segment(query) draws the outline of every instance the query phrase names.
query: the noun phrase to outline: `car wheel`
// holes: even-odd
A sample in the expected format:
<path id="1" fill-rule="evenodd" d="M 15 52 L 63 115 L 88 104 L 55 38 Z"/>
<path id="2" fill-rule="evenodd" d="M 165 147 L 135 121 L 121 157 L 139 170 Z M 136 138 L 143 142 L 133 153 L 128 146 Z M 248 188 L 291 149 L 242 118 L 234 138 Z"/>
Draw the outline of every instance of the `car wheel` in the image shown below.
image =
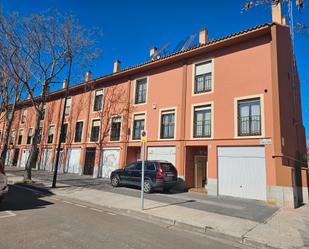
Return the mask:
<path id="1" fill-rule="evenodd" d="M 145 180 L 144 185 L 144 192 L 147 193 L 151 193 L 152 191 L 152 186 L 150 181 L 149 180 Z"/>
<path id="2" fill-rule="evenodd" d="M 113 177 L 112 175 L 111 182 L 112 186 L 114 187 L 118 187 L 120 185 L 120 181 L 118 175 L 114 175 Z"/>

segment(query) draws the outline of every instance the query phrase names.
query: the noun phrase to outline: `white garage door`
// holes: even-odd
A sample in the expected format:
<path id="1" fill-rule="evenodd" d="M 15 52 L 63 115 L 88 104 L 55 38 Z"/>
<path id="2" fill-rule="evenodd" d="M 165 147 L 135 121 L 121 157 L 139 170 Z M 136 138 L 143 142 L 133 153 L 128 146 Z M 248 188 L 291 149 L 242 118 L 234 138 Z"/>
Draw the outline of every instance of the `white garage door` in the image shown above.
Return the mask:
<path id="1" fill-rule="evenodd" d="M 21 159 L 19 163 L 19 167 L 24 168 L 25 168 L 27 162 L 30 154 L 30 150 L 28 149 L 23 149 L 22 152 Z"/>
<path id="2" fill-rule="evenodd" d="M 218 147 L 218 171 L 219 191 L 219 195 L 224 195 L 244 198 L 262 200 L 266 200 L 266 179 L 265 156 L 265 151 L 264 147 Z"/>
<path id="3" fill-rule="evenodd" d="M 107 178 L 109 178 L 111 174 L 111 172 L 119 168 L 119 164 L 120 150 L 119 148 L 114 148 L 112 149 L 103 149 L 102 155 L 101 166 L 101 176 Z"/>
<path id="4" fill-rule="evenodd" d="M 51 158 L 52 150 L 50 149 L 43 149 L 42 152 L 41 160 L 39 168 L 40 170 L 44 170 L 51 171 L 52 169 L 52 165 Z"/>
<path id="5" fill-rule="evenodd" d="M 148 147 L 148 160 L 165 160 L 171 162 L 175 167 L 176 157 L 176 147 Z"/>
<path id="6" fill-rule="evenodd" d="M 80 163 L 80 149 L 78 148 L 71 148 L 73 149 L 68 149 L 67 161 L 66 166 L 65 172 L 70 173 L 74 173 L 78 174 L 79 173 Z"/>

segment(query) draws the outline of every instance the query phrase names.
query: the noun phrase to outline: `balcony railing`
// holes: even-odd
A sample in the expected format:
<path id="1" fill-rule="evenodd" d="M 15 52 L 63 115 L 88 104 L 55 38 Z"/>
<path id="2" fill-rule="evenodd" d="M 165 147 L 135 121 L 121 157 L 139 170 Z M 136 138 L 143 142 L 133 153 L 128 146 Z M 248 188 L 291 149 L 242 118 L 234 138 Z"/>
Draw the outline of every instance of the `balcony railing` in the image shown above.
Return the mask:
<path id="1" fill-rule="evenodd" d="M 248 116 L 238 117 L 238 136 L 256 136 L 261 135 L 261 116 L 259 115 L 250 115 L 252 116 Z"/>
<path id="2" fill-rule="evenodd" d="M 194 122 L 194 137 L 197 138 L 207 137 L 211 137 L 211 120 L 205 120 L 201 121 L 198 121 Z"/>

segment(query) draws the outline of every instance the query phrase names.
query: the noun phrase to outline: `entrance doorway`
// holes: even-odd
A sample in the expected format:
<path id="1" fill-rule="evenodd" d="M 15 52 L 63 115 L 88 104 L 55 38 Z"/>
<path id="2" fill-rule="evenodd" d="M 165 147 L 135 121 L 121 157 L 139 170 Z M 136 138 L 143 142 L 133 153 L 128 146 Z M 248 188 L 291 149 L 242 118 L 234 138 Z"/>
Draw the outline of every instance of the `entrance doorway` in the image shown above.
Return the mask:
<path id="1" fill-rule="evenodd" d="M 94 166 L 95 160 L 95 156 L 96 148 L 87 148 L 86 151 L 86 155 L 84 169 L 84 175 L 93 175 Z"/>
<path id="2" fill-rule="evenodd" d="M 195 175 L 195 188 L 205 188 L 205 186 L 207 183 L 207 156 L 203 156 L 197 155 L 199 156 L 194 156 Z"/>
<path id="3" fill-rule="evenodd" d="M 18 148 L 16 148 L 14 154 L 13 163 L 12 161 L 12 166 L 17 166 L 17 165 L 19 154 L 20 149 Z"/>

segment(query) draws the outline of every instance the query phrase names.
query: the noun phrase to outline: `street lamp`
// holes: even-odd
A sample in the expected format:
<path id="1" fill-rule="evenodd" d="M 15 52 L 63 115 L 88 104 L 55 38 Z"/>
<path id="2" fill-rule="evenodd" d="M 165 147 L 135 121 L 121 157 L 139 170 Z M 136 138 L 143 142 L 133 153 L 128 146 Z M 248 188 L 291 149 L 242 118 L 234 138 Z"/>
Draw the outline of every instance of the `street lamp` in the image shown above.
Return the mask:
<path id="1" fill-rule="evenodd" d="M 57 175 L 59 159 L 60 155 L 61 145 L 61 138 L 63 134 L 63 128 L 65 116 L 65 111 L 67 100 L 68 95 L 69 91 L 69 86 L 71 74 L 72 60 L 72 54 L 69 52 L 67 52 L 67 56 L 69 57 L 70 63 L 69 61 L 69 66 L 68 77 L 66 86 L 65 91 L 64 104 L 62 114 L 62 116 L 60 128 L 60 134 L 58 140 L 57 152 L 56 156 L 56 160 L 54 166 L 54 173 L 53 177 L 52 188 L 56 188 Z"/>

